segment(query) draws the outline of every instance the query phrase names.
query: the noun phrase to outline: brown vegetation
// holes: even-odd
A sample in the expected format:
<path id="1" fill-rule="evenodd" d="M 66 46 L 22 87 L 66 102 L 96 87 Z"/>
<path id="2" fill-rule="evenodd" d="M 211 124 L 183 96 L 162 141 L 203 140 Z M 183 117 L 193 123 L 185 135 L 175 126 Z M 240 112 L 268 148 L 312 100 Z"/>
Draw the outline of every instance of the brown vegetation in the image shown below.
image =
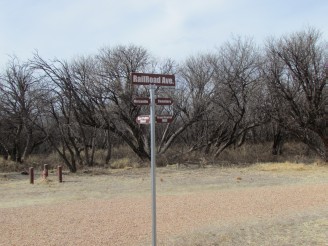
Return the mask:
<path id="1" fill-rule="evenodd" d="M 279 163 L 283 162 L 296 163 L 316 163 L 322 165 L 326 164 L 316 154 L 315 152 L 311 151 L 307 145 L 295 142 L 285 143 L 283 148 L 284 152 L 280 156 L 272 155 L 270 152 L 272 146 L 270 143 L 264 144 L 245 144 L 238 148 L 228 148 L 223 151 L 219 157 L 215 158 L 209 155 L 205 157 L 202 152 L 194 151 L 190 153 L 188 149 L 178 146 L 169 150 L 165 154 L 157 156 L 156 164 L 160 167 L 171 166 L 194 168 L 203 168 L 207 166 L 229 167 L 238 166 L 240 167 L 247 166 L 257 163 Z M 146 167 L 150 166 L 150 162 L 141 162 L 139 158 L 127 147 L 122 146 L 119 148 L 113 148 L 111 161 L 106 164 L 106 151 L 102 150 L 96 150 L 94 157 L 95 164 L 92 167 L 88 166 L 77 166 L 81 171 L 98 170 L 105 173 L 107 169 L 120 169 Z M 31 155 L 22 163 L 18 163 L 13 161 L 0 159 L 0 172 L 20 172 L 24 171 L 28 172 L 29 167 L 33 167 L 39 172 L 43 171 L 44 164 L 48 164 L 50 170 L 55 170 L 57 166 L 63 164 L 60 154 L 54 153 L 46 155 Z"/>

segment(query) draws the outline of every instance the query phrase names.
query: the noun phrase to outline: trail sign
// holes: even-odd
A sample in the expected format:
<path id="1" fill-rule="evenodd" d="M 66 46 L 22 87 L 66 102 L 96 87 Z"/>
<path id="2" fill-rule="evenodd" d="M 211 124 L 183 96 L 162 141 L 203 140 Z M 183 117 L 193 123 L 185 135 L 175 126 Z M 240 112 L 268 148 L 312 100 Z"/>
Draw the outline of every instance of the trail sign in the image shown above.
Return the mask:
<path id="1" fill-rule="evenodd" d="M 169 123 L 173 121 L 173 117 L 169 115 L 155 116 L 155 94 L 156 86 L 175 86 L 175 76 L 173 75 L 154 74 L 142 73 L 131 73 L 131 80 L 132 84 L 137 85 L 149 85 L 150 97 L 150 115 L 138 116 L 136 120 L 138 124 L 150 124 L 150 128 L 151 142 L 150 146 L 151 154 L 151 178 L 152 200 L 152 246 L 156 246 L 156 152 L 155 129 L 155 122 L 160 123 Z M 163 98 L 162 97 L 163 101 L 157 100 L 156 104 L 161 105 L 170 105 L 174 102 L 168 98 Z M 147 99 L 141 98 L 144 100 L 136 101 L 136 104 L 143 103 L 139 105 L 149 105 Z"/>
<path id="2" fill-rule="evenodd" d="M 171 115 L 160 115 L 156 116 L 156 122 L 159 123 L 171 123 L 173 120 L 173 116 Z"/>
<path id="3" fill-rule="evenodd" d="M 137 105 L 149 105 L 150 103 L 150 99 L 148 98 L 134 98 L 133 101 L 134 104 Z"/>
<path id="4" fill-rule="evenodd" d="M 170 98 L 156 98 L 155 101 L 156 104 L 159 105 L 171 105 L 173 104 L 173 100 Z"/>
<path id="5" fill-rule="evenodd" d="M 131 76 L 132 84 L 141 85 L 148 85 L 167 86 L 175 86 L 175 76 L 173 75 L 153 74 L 143 73 L 131 73 Z"/>
<path id="6" fill-rule="evenodd" d="M 142 115 L 140 116 L 139 116 L 136 118 L 136 122 L 139 124 L 150 124 L 150 116 L 148 115 Z"/>

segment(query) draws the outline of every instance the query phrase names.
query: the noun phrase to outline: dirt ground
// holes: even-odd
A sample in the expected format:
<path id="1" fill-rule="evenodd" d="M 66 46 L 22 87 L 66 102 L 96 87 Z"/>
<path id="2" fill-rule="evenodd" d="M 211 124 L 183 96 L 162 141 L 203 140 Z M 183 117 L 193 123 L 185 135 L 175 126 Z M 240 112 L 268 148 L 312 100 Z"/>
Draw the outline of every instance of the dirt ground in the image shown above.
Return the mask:
<path id="1" fill-rule="evenodd" d="M 283 164 L 279 166 L 267 164 L 244 168 L 221 168 L 217 167 L 195 168 L 183 168 L 169 167 L 157 169 L 157 245 L 163 245 L 311 245 L 328 245 L 328 167 L 310 166 L 297 164 Z M 58 183 L 54 172 L 50 174 L 48 180 L 37 177 L 34 185 L 30 185 L 28 177 L 14 173 L 0 174 L 0 245 L 151 245 L 151 201 L 149 168 L 124 170 L 101 170 L 95 169 L 85 173 L 75 174 L 64 173 L 64 183 Z"/>

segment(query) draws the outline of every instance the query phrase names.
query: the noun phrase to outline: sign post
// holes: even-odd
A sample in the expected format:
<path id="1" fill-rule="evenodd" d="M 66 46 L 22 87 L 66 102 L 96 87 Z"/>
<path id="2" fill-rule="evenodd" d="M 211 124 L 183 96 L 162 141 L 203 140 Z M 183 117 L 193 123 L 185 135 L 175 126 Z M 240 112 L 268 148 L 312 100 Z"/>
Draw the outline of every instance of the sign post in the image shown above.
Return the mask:
<path id="1" fill-rule="evenodd" d="M 150 123 L 151 133 L 151 178 L 152 198 L 152 246 L 156 246 L 156 194 L 156 158 L 155 129 L 155 85 L 150 85 L 150 98 L 151 102 L 150 109 L 151 125 Z"/>
<path id="2" fill-rule="evenodd" d="M 172 105 L 173 101 L 169 98 L 155 98 L 155 92 L 156 86 L 175 86 L 175 76 L 173 75 L 152 74 L 140 73 L 131 73 L 132 84 L 137 85 L 150 85 L 150 120 L 148 116 L 139 116 L 136 120 L 138 124 L 150 124 L 151 146 L 151 179 L 152 201 L 152 246 L 156 246 L 156 181 L 156 148 L 155 125 L 156 122 L 161 123 L 168 123 L 172 122 L 173 118 L 172 116 L 156 116 L 155 105 Z M 149 105 L 149 101 L 145 98 L 134 98 L 134 105 Z"/>

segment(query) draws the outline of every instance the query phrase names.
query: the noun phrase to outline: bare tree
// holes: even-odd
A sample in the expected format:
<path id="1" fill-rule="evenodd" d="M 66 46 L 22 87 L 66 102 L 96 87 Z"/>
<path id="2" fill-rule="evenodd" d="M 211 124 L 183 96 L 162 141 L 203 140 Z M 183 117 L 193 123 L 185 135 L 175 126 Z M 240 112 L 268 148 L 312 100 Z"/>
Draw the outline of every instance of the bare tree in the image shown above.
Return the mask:
<path id="1" fill-rule="evenodd" d="M 0 76 L 0 94 L 1 128 L 1 139 L 0 143 L 6 151 L 6 155 L 10 155 L 12 160 L 19 162 L 23 162 L 27 155 L 31 153 L 35 147 L 44 141 L 44 137 L 38 133 L 33 124 L 37 116 L 36 111 L 37 106 L 35 102 L 38 95 L 37 85 L 38 81 L 28 63 L 20 63 L 17 58 L 12 58 L 5 72 Z"/>
<path id="2" fill-rule="evenodd" d="M 92 133 L 90 137 L 86 134 L 88 130 L 84 126 L 81 118 L 79 112 L 83 106 L 83 102 L 79 93 L 80 78 L 85 79 L 86 74 L 79 74 L 68 62 L 56 60 L 53 62 L 48 62 L 44 60 L 36 53 L 32 63 L 34 69 L 38 70 L 43 81 L 47 83 L 47 92 L 43 98 L 42 103 L 43 118 L 37 122 L 39 127 L 43 130 L 46 135 L 48 140 L 62 158 L 69 169 L 73 172 L 77 172 L 77 164 L 82 166 L 85 162 L 89 165 L 93 165 L 93 154 L 90 158 L 87 146 L 88 138 L 94 138 Z M 82 158 L 81 151 L 85 151 L 85 158 Z"/>
<path id="3" fill-rule="evenodd" d="M 214 86 L 213 81 L 213 72 L 214 74 L 212 63 L 215 57 L 209 54 L 198 54 L 200 55 L 190 57 L 182 64 L 177 75 L 178 84 L 174 95 L 174 114 L 175 120 L 174 125 L 168 125 L 166 130 L 162 136 L 159 147 L 159 152 L 164 154 L 174 141 L 183 133 L 188 130 L 184 135 L 190 137 L 187 141 L 192 150 L 196 149 L 203 136 L 197 135 L 201 132 L 197 130 L 189 134 L 191 128 L 192 129 L 197 128 L 198 123 L 208 114 L 211 107 L 211 99 L 213 95 Z M 198 141 L 194 142 L 197 137 Z"/>
<path id="4" fill-rule="evenodd" d="M 143 126 L 139 126 L 135 120 L 141 111 L 141 108 L 133 104 L 133 97 L 148 92 L 132 86 L 130 79 L 131 72 L 141 72 L 146 71 L 151 68 L 152 61 L 147 51 L 140 47 L 131 45 L 129 46 L 118 46 L 112 49 L 108 48 L 102 49 L 97 57 L 100 65 L 98 76 L 93 89 L 98 95 L 93 94 L 94 102 L 107 128 L 114 134 L 122 138 L 125 143 L 143 160 L 150 158 L 149 151 L 149 137 L 145 131 Z"/>
<path id="5" fill-rule="evenodd" d="M 307 144 L 327 160 L 328 147 L 327 128 L 326 130 L 327 114 L 325 108 L 327 104 L 327 95 L 325 91 L 327 80 L 327 53 L 326 46 L 321 40 L 321 33 L 313 28 L 309 28 L 304 31 L 297 32 L 289 35 L 284 36 L 278 40 L 270 40 L 267 44 L 267 66 L 266 71 L 268 83 L 273 95 L 284 103 L 284 108 L 278 111 L 280 118 L 279 124 Z"/>
<path id="6" fill-rule="evenodd" d="M 264 120 L 261 114 L 261 106 L 263 95 L 259 66 L 261 62 L 258 49 L 251 39 L 244 39 L 238 38 L 230 42 L 228 42 L 220 48 L 218 55 L 217 61 L 214 65 L 215 95 L 212 100 L 213 104 L 213 111 L 210 116 L 211 122 L 211 133 L 208 139 L 205 153 L 208 153 L 211 147 L 215 147 L 215 156 L 217 156 L 226 148 L 232 145 L 239 146 L 244 142 L 247 132 L 251 129 L 261 124 Z"/>

